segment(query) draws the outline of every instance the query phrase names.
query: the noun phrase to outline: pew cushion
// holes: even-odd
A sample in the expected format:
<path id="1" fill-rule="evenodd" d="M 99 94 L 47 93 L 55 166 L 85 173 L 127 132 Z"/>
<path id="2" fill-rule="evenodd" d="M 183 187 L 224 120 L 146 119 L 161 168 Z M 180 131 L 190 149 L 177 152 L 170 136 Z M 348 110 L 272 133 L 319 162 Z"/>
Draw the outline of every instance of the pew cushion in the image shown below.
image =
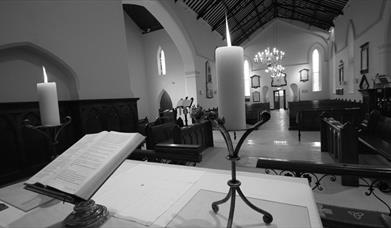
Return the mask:
<path id="1" fill-rule="evenodd" d="M 386 159 L 391 160 L 391 117 L 382 116 L 379 111 L 375 110 L 370 113 L 369 119 L 366 126 L 364 124 L 364 127 L 358 138 L 359 142 L 363 145 L 377 153 L 378 153 L 385 157 Z"/>

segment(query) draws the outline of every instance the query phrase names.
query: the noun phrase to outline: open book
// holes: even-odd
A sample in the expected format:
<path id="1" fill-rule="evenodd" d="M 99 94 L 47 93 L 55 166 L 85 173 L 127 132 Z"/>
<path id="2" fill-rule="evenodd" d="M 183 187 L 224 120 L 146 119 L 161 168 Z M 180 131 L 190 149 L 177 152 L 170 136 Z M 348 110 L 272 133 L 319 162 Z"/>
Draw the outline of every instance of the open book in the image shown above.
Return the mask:
<path id="1" fill-rule="evenodd" d="M 138 133 L 132 133 L 110 132 L 104 131 L 99 133 L 86 135 L 45 167 L 35 175 L 25 182 L 26 189 L 30 190 L 72 203 L 82 200 L 88 200 L 99 188 L 124 160 L 128 157 L 131 152 L 143 142 L 144 136 Z"/>

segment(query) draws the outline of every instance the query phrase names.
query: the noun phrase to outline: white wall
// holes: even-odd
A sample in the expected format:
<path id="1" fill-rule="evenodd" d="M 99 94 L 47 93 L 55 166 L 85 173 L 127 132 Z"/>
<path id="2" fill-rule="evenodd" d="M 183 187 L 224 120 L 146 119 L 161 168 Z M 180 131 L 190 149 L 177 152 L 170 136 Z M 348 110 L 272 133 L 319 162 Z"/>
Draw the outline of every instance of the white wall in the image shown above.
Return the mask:
<path id="1" fill-rule="evenodd" d="M 331 87 L 344 88 L 344 96 L 336 95 L 334 90 L 331 91 L 331 98 L 362 99 L 361 93 L 358 91 L 361 78 L 360 67 L 360 53 L 361 49 L 360 46 L 369 41 L 369 71 L 366 76 L 372 89 L 373 85 L 373 79 L 377 73 L 391 75 L 391 66 L 389 69 L 389 57 L 391 57 L 391 42 L 387 36 L 387 32 L 390 32 L 390 22 L 391 2 L 386 0 L 375 0 L 371 1 L 361 0 L 350 1 L 344 10 L 344 14 L 335 19 L 335 42 L 330 41 L 328 46 L 335 46 L 336 52 L 331 58 L 331 62 L 335 61 L 336 65 L 331 74 L 333 78 L 329 79 Z M 345 85 L 338 85 L 338 65 L 340 60 L 344 61 Z M 353 52 L 354 57 L 351 59 L 349 52 Z M 350 81 L 352 79 L 353 86 Z"/>
<path id="2" fill-rule="evenodd" d="M 123 4 L 135 4 L 143 6 L 155 16 L 163 26 L 180 53 L 184 66 L 185 94 L 187 96 L 195 98 L 195 102 L 206 108 L 213 107 L 217 107 L 217 99 L 216 95 L 211 99 L 207 99 L 205 93 L 205 60 L 211 63 L 214 90 L 217 91 L 217 83 L 215 73 L 214 56 L 214 52 L 217 46 L 225 45 L 220 35 L 216 32 L 211 32 L 210 26 L 201 19 L 197 20 L 197 15 L 192 11 L 181 1 L 150 1 L 124 0 Z M 150 68 L 149 63 L 146 63 L 148 68 Z M 151 108 L 156 109 L 151 103 Z M 180 28 L 180 34 L 178 31 Z"/>
<path id="3" fill-rule="evenodd" d="M 158 113 L 161 95 L 163 90 L 167 91 L 171 98 L 174 108 L 180 98 L 186 97 L 185 86 L 185 77 L 184 64 L 180 54 L 177 48 L 166 31 L 163 29 L 143 35 L 146 69 L 147 87 L 149 110 L 148 117 L 151 121 L 158 117 Z M 158 75 L 157 56 L 159 45 L 165 52 L 167 74 L 164 76 Z"/>
<path id="4" fill-rule="evenodd" d="M 139 119 L 146 117 L 151 112 L 149 108 L 149 95 L 147 87 L 146 68 L 144 41 L 144 38 L 141 31 L 138 27 L 126 13 L 124 13 L 125 27 L 126 34 L 127 48 L 128 57 L 127 62 L 129 70 L 130 83 L 130 87 L 134 97 L 140 98 L 138 102 L 138 113 Z"/>
<path id="5" fill-rule="evenodd" d="M 15 43 L 31 43 L 56 56 L 72 69 L 78 83 L 78 98 L 83 99 L 131 97 L 130 85 L 128 72 L 125 33 L 122 6 L 120 0 L 106 1 L 93 0 L 89 1 L 17 1 L 0 1 L 0 47 Z M 36 95 L 34 81 L 39 81 L 42 76 L 40 62 L 30 62 L 19 59 L 0 61 L 0 74 L 14 75 L 19 80 L 14 80 L 10 77 L 0 77 L 1 85 L 17 88 L 26 95 L 20 96 L 16 90 L 8 91 L 0 96 L 1 102 L 35 100 Z M 58 78 L 62 76 L 49 67 L 48 74 Z M 35 77 L 29 83 L 23 84 L 23 77 Z M 69 98 L 60 91 L 60 100 Z M 59 90 L 65 87 L 59 79 Z"/>
<path id="6" fill-rule="evenodd" d="M 296 83 L 299 87 L 301 92 L 300 96 L 301 100 L 318 99 L 325 99 L 329 97 L 328 80 L 329 82 L 328 68 L 327 43 L 325 38 L 328 34 L 302 27 L 300 24 L 291 23 L 283 20 L 275 19 L 267 24 L 263 30 L 259 30 L 249 41 L 244 44 L 246 58 L 248 58 L 252 66 L 250 76 L 256 74 L 261 76 L 261 87 L 257 89 L 262 95 L 262 86 L 267 85 L 269 88 L 266 100 L 270 102 L 273 108 L 273 91 L 277 88 L 272 88 L 270 75 L 264 71 L 266 67 L 262 64 L 257 64 L 252 61 L 257 52 L 261 52 L 266 48 L 276 46 L 279 50 L 283 50 L 286 54 L 283 60 L 283 65 L 286 69 L 287 79 L 287 86 L 279 87 L 286 90 L 287 97 L 287 101 L 293 101 L 293 95 L 289 84 Z M 306 82 L 299 82 L 299 70 L 306 68 L 311 70 L 311 49 L 315 46 L 321 50 L 321 58 L 322 90 L 318 92 L 312 92 L 312 77 L 310 74 L 310 80 Z M 264 99 L 261 96 L 261 101 Z"/>
<path id="7" fill-rule="evenodd" d="M 206 22 L 201 19 L 197 20 L 197 14 L 190 10 L 183 2 L 179 1 L 175 3 L 174 1 L 165 1 L 164 3 L 175 11 L 176 15 L 184 26 L 183 27 L 184 30 L 189 36 L 190 41 L 194 47 L 195 65 L 195 72 L 185 72 L 186 76 L 186 80 L 192 82 L 190 83 L 196 82 L 195 92 L 196 94 L 196 103 L 205 108 L 210 108 L 217 107 L 217 82 L 215 70 L 215 50 L 218 46 L 222 46 L 226 45 L 220 34 L 216 32 L 211 32 L 211 27 Z M 205 61 L 209 61 L 211 66 L 213 87 L 216 92 L 212 98 L 206 98 L 205 65 Z"/>

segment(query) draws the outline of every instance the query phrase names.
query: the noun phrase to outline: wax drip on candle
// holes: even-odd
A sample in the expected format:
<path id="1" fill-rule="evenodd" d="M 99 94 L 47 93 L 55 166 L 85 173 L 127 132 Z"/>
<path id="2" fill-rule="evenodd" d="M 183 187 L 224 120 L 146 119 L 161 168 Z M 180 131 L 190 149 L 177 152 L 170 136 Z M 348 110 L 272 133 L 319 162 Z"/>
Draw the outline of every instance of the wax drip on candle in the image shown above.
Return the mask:
<path id="1" fill-rule="evenodd" d="M 42 66 L 44 79 L 44 83 L 48 83 L 48 76 L 47 78 L 46 70 L 44 66 Z"/>
<path id="2" fill-rule="evenodd" d="M 228 24 L 227 15 L 225 15 L 226 23 L 226 31 L 227 45 L 229 48 L 231 45 L 231 40 L 229 31 L 229 27 Z"/>

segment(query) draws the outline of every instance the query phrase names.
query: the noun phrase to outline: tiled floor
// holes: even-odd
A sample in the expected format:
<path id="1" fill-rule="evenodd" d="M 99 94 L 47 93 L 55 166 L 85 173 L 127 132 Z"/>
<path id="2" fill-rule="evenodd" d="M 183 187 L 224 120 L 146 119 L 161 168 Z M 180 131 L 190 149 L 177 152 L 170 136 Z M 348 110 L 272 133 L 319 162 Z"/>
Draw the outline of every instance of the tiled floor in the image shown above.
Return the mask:
<path id="1" fill-rule="evenodd" d="M 334 161 L 327 153 L 320 151 L 320 135 L 318 131 L 314 132 L 302 132 L 301 142 L 298 141 L 297 131 L 288 131 L 288 111 L 284 110 L 271 111 L 271 119 L 257 130 L 248 136 L 239 153 L 241 158 L 238 164 L 238 170 L 241 171 L 264 173 L 264 170 L 255 168 L 257 157 L 261 157 L 282 158 L 292 160 L 320 161 L 327 163 L 333 163 Z M 365 197 L 366 188 L 354 188 L 344 187 L 339 184 L 339 179 L 336 183 L 326 182 L 324 191 L 315 190 L 314 193 L 316 201 L 334 205 L 387 212 L 387 208 L 376 200 L 373 196 Z M 226 146 L 223 138 L 218 131 L 214 131 L 214 147 L 208 149 L 204 152 L 203 161 L 197 166 L 202 167 L 221 169 L 230 169 L 230 164 L 225 158 L 227 154 Z M 371 164 L 386 167 L 391 167 L 391 164 L 381 157 L 376 155 L 364 155 L 360 157 L 360 163 L 365 164 Z M 387 202 L 391 205 L 391 195 L 385 195 L 380 193 Z M 234 143 L 238 141 L 243 132 L 237 132 L 237 138 Z M 231 134 L 232 139 L 234 134 Z"/>

